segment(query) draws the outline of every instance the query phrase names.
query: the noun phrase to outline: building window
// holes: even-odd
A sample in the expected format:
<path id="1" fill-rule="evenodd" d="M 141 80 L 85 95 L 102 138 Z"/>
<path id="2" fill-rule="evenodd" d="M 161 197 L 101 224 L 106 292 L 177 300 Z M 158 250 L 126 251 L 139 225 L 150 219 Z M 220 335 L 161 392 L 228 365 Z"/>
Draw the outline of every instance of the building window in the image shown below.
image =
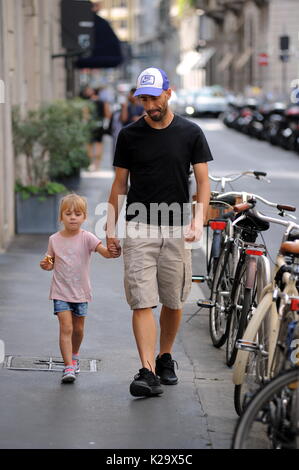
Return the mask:
<path id="1" fill-rule="evenodd" d="M 117 8 L 121 7 L 122 8 L 127 7 L 127 0 L 113 0 L 112 5 L 113 7 Z"/>

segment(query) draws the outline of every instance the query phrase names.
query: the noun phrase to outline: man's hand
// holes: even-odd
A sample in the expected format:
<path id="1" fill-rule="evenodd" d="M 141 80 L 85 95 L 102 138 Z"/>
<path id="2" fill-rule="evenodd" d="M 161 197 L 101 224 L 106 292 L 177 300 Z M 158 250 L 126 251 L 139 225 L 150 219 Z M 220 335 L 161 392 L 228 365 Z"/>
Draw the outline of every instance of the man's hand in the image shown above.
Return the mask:
<path id="1" fill-rule="evenodd" d="M 117 257 L 121 255 L 121 251 L 120 240 L 116 238 L 108 237 L 106 237 L 106 245 L 108 250 L 111 254 L 113 257 Z"/>
<path id="2" fill-rule="evenodd" d="M 195 223 L 194 218 L 191 223 L 187 226 L 186 227 L 184 233 L 184 238 L 185 242 L 191 243 L 192 242 L 196 242 L 200 240 L 202 236 L 203 230 L 202 225 L 200 224 Z"/>

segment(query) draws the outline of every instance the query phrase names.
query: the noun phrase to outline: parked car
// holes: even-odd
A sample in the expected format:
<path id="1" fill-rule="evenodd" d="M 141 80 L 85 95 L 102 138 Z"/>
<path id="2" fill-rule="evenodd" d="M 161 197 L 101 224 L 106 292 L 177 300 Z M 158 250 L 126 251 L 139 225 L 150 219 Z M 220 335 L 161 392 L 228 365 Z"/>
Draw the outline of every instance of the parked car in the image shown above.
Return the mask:
<path id="1" fill-rule="evenodd" d="M 172 110 L 181 115 L 186 115 L 186 109 L 188 105 L 193 103 L 193 99 L 194 91 L 191 90 L 181 89 L 177 91 L 175 96 L 171 98 L 170 103 Z"/>
<path id="2" fill-rule="evenodd" d="M 217 86 L 212 86 L 210 87 L 204 87 L 194 93 L 193 102 L 186 107 L 186 114 L 194 116 L 200 116 L 208 114 L 218 117 L 221 113 L 225 112 L 228 105 L 228 99 L 225 92 L 221 87 Z"/>

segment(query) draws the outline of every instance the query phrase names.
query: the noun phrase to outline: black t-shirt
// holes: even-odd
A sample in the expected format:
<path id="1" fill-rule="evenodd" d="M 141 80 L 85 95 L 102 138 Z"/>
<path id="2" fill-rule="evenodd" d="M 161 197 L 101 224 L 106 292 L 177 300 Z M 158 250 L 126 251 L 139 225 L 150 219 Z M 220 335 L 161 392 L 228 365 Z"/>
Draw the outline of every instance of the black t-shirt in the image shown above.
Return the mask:
<path id="1" fill-rule="evenodd" d="M 163 129 L 152 128 L 143 118 L 121 130 L 118 137 L 114 159 L 114 166 L 128 169 L 130 173 L 130 186 L 127 198 L 126 220 L 131 220 L 164 225 L 180 225 L 187 222 L 184 217 L 177 218 L 177 207 L 186 209 L 189 205 L 189 185 L 190 165 L 206 162 L 213 160 L 207 141 L 200 127 L 196 124 L 176 114 L 169 126 Z M 160 208 L 165 207 L 165 203 L 171 207 L 170 217 L 169 221 L 162 216 L 158 206 L 162 204 Z M 141 211 L 136 204 L 143 204 Z M 144 207 L 147 212 L 145 216 Z M 153 214 L 157 208 L 158 212 Z"/>

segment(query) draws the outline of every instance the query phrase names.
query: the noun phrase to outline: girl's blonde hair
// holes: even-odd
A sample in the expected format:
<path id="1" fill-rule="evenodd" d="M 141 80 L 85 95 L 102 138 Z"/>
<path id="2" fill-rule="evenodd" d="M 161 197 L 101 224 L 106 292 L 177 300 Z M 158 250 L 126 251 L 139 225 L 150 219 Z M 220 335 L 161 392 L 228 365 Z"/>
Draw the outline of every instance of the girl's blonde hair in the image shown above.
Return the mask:
<path id="1" fill-rule="evenodd" d="M 71 194 L 69 194 L 62 198 L 60 202 L 59 213 L 59 222 L 63 221 L 62 220 L 62 214 L 65 210 L 69 209 L 73 209 L 76 211 L 83 212 L 85 218 L 87 218 L 87 199 L 74 193 Z"/>

